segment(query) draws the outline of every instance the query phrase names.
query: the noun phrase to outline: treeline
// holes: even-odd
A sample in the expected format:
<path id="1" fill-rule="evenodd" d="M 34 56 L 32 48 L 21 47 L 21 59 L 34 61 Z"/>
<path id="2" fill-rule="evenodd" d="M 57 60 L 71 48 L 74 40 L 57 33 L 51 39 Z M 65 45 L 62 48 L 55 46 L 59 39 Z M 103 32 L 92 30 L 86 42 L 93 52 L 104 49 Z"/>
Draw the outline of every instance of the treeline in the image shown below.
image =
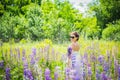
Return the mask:
<path id="1" fill-rule="evenodd" d="M 8 41 L 12 39 L 15 39 L 15 41 L 20 41 L 21 39 L 40 40 L 47 38 L 53 40 L 57 41 L 61 41 L 68 40 L 69 38 L 69 33 L 72 31 L 78 31 L 83 38 L 88 39 L 96 39 L 115 40 L 120 40 L 120 13 L 119 15 L 120 9 L 120 3 L 119 1 L 111 0 L 106 1 L 106 0 L 95 1 L 91 3 L 89 8 L 90 8 L 86 13 L 89 15 L 85 16 L 83 15 L 85 14 L 80 13 L 77 9 L 73 8 L 72 4 L 69 3 L 69 1 L 66 1 L 54 0 L 1 0 L 0 3 L 0 39 L 3 41 Z"/>

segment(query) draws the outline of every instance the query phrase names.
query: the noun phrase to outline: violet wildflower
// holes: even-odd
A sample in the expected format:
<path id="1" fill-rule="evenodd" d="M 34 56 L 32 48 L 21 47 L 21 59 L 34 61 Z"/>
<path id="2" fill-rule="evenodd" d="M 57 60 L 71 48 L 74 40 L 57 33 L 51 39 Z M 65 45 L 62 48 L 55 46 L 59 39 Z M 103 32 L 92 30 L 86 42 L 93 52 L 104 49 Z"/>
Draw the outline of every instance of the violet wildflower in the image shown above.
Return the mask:
<path id="1" fill-rule="evenodd" d="M 73 80 L 80 80 L 80 76 L 78 75 L 77 74 Z"/>
<path id="2" fill-rule="evenodd" d="M 96 70 L 96 80 L 100 80 L 100 75 L 98 70 Z"/>
<path id="3" fill-rule="evenodd" d="M 70 71 L 70 68 L 66 68 L 65 73 L 66 71 L 66 75 L 68 75 Z"/>
<path id="4" fill-rule="evenodd" d="M 54 75 L 54 80 L 58 80 L 58 72 L 55 72 Z"/>
<path id="5" fill-rule="evenodd" d="M 101 74 L 101 80 L 108 80 L 106 75 L 103 71 Z"/>
<path id="6" fill-rule="evenodd" d="M 32 73 L 29 69 L 24 69 L 24 78 L 28 80 L 34 80 Z"/>
<path id="7" fill-rule="evenodd" d="M 101 65 L 103 63 L 104 59 L 104 58 L 101 54 L 98 58 L 98 60 L 100 63 Z"/>
<path id="8" fill-rule="evenodd" d="M 50 73 L 50 71 L 48 67 L 46 70 L 45 68 L 45 80 L 51 80 Z"/>
<path id="9" fill-rule="evenodd" d="M 118 69 L 119 65 L 118 64 L 118 60 L 115 59 L 114 62 L 114 72 L 116 76 L 118 73 Z"/>
<path id="10" fill-rule="evenodd" d="M 34 57 L 31 57 L 31 62 L 30 60 L 31 65 L 34 65 L 35 64 L 35 60 Z"/>
<path id="11" fill-rule="evenodd" d="M 92 74 L 91 66 L 92 65 L 88 64 L 88 75 L 91 76 Z"/>
<path id="12" fill-rule="evenodd" d="M 69 74 L 70 79 L 74 79 L 75 78 L 75 74 L 76 70 L 75 69 L 71 69 L 70 72 L 70 76 Z"/>
<path id="13" fill-rule="evenodd" d="M 65 80 L 69 80 L 70 70 L 70 68 L 66 68 L 65 71 L 65 76 L 66 76 Z"/>
<path id="14" fill-rule="evenodd" d="M 24 78 L 30 80 L 34 80 L 33 75 L 32 77 L 32 72 L 28 69 L 28 65 L 27 61 L 25 57 L 22 58 L 23 62 L 24 72 Z"/>
<path id="15" fill-rule="evenodd" d="M 25 57 L 22 57 L 22 58 L 23 63 L 26 59 Z"/>
<path id="16" fill-rule="evenodd" d="M 88 64 L 88 55 L 85 51 L 83 58 L 83 60 L 84 64 Z"/>
<path id="17" fill-rule="evenodd" d="M 34 57 L 36 54 L 36 48 L 32 48 L 32 53 Z"/>
<path id="18" fill-rule="evenodd" d="M 23 66 L 26 70 L 28 68 L 28 64 L 26 58 L 24 57 L 22 57 L 23 62 Z"/>
<path id="19" fill-rule="evenodd" d="M 107 72 L 109 69 L 109 65 L 106 61 L 103 66 L 105 72 Z"/>
<path id="20" fill-rule="evenodd" d="M 120 80 L 120 66 L 119 64 L 118 73 L 118 80 Z"/>
<path id="21" fill-rule="evenodd" d="M 35 55 L 36 57 L 36 48 L 33 48 L 32 50 L 32 54 L 30 55 L 31 59 L 30 63 L 32 64 L 30 65 L 34 65 L 36 62 Z"/>
<path id="22" fill-rule="evenodd" d="M 5 73 L 6 71 L 6 80 L 10 80 L 10 75 L 11 77 L 10 72 L 10 68 L 6 68 Z"/>
<path id="23" fill-rule="evenodd" d="M 83 60 L 84 57 L 82 57 L 81 61 L 82 65 L 81 65 L 83 70 L 82 74 L 83 80 L 84 80 L 86 75 L 85 71 L 86 73 L 85 68 L 85 64 Z"/>
<path id="24" fill-rule="evenodd" d="M 94 54 L 91 54 L 90 57 L 91 57 L 91 61 L 94 62 L 96 61 L 96 58 Z"/>
<path id="25" fill-rule="evenodd" d="M 25 60 L 23 65 L 26 70 L 28 67 L 28 65 L 27 60 L 26 62 Z"/>
<path id="26" fill-rule="evenodd" d="M 60 71 L 60 67 L 58 66 L 56 66 L 55 69 L 54 76 L 54 80 L 58 80 L 59 75 Z"/>
<path id="27" fill-rule="evenodd" d="M 0 61 L 0 68 L 3 68 L 4 66 L 4 61 Z"/>
<path id="28" fill-rule="evenodd" d="M 40 57 L 36 57 L 35 61 L 38 62 L 40 59 Z"/>

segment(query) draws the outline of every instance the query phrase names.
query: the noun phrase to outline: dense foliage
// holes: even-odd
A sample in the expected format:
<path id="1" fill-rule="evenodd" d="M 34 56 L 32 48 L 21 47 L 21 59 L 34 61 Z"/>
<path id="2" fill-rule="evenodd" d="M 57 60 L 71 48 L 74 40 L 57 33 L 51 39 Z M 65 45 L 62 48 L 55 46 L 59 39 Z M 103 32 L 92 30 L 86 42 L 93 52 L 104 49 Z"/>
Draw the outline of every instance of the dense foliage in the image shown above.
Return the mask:
<path id="1" fill-rule="evenodd" d="M 119 35 L 120 31 L 119 32 L 120 28 L 119 25 L 120 27 L 119 21 L 120 23 L 120 16 L 119 12 L 120 14 L 120 8 L 119 10 L 120 6 L 120 1 L 118 0 L 94 0 L 93 3 L 90 4 L 91 10 L 94 11 L 95 15 L 97 19 L 97 25 L 101 27 L 102 33 L 101 31 L 102 38 L 106 39 L 107 41 L 109 37 L 109 40 L 120 40 L 118 37 L 120 37 L 120 33 Z M 112 25 L 112 29 L 111 27 Z M 113 28 L 114 26 L 114 30 Z"/>
<path id="2" fill-rule="evenodd" d="M 12 39 L 14 39 L 17 41 L 21 40 L 22 39 L 37 40 L 41 40 L 45 38 L 48 38 L 52 40 L 58 41 L 62 41 L 67 40 L 68 36 L 71 31 L 78 31 L 81 35 L 83 37 L 89 39 L 98 39 L 102 38 L 106 40 L 110 37 L 109 41 L 110 40 L 120 40 L 119 36 L 119 31 L 120 30 L 114 31 L 118 33 L 112 34 L 113 35 L 117 36 L 117 38 L 112 37 L 110 32 L 107 31 L 109 30 L 113 30 L 112 28 L 108 28 L 112 25 L 117 29 L 120 29 L 120 27 L 115 27 L 118 23 L 120 18 L 119 14 L 120 10 L 119 8 L 120 6 L 120 2 L 119 1 L 111 0 L 108 1 L 104 0 L 96 0 L 93 2 L 91 4 L 88 11 L 86 12 L 87 14 L 87 16 L 86 16 L 78 11 L 77 9 L 73 8 L 73 6 L 69 1 L 51 0 L 1 0 L 0 3 L 0 39 L 2 39 L 2 41 L 8 41 Z"/>

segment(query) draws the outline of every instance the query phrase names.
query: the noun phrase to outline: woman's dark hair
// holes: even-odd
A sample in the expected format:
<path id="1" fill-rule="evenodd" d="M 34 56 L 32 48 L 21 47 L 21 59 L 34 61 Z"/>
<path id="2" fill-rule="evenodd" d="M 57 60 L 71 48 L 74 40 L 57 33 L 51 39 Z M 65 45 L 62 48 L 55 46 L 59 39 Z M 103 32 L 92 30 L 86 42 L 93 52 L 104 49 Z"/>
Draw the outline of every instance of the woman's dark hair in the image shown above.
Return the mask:
<path id="1" fill-rule="evenodd" d="M 70 34 L 75 35 L 76 38 L 77 36 L 77 42 L 79 40 L 79 36 L 78 32 L 73 32 Z"/>

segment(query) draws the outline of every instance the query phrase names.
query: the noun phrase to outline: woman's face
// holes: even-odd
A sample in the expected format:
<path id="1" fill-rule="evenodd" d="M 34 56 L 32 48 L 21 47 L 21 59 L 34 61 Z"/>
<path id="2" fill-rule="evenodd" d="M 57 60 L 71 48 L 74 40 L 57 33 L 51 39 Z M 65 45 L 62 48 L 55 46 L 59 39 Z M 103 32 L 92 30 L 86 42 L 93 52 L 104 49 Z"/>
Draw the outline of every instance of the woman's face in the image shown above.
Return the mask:
<path id="1" fill-rule="evenodd" d="M 78 39 L 74 36 L 76 35 L 70 35 L 70 38 L 71 42 L 76 42 L 77 40 Z"/>

